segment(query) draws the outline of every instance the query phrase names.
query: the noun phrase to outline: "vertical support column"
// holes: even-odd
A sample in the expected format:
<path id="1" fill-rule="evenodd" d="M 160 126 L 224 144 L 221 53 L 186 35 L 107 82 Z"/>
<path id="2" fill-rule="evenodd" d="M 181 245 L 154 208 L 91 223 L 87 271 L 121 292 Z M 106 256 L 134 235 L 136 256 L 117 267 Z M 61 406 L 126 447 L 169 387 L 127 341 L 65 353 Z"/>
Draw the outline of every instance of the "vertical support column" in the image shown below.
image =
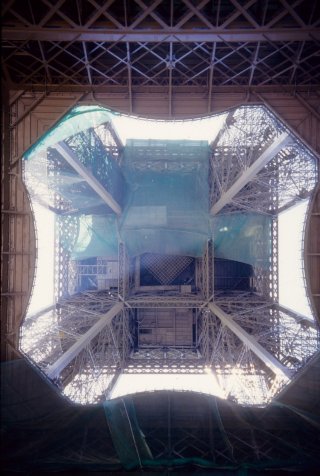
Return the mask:
<path id="1" fill-rule="evenodd" d="M 119 245 L 119 285 L 118 292 L 120 296 L 124 299 L 128 296 L 129 292 L 129 260 L 124 242 L 120 242 Z"/>
<path id="2" fill-rule="evenodd" d="M 130 331 L 130 321 L 132 310 L 126 309 L 124 309 L 122 313 L 122 331 L 121 354 L 121 360 L 122 366 L 124 366 L 130 354 L 132 341 L 132 337 Z"/>
<path id="3" fill-rule="evenodd" d="M 195 282 L 197 290 L 203 291 L 202 290 L 202 258 L 196 258 L 195 261 Z"/>
<path id="4" fill-rule="evenodd" d="M 198 333 L 199 338 L 198 339 L 198 344 L 200 348 L 200 352 L 203 358 L 205 359 L 206 363 L 209 363 L 211 354 L 210 351 L 210 322 L 211 316 L 210 312 L 205 308 L 198 317 L 198 322 L 197 324 L 199 328 Z"/>
<path id="5" fill-rule="evenodd" d="M 136 290 L 140 287 L 140 256 L 136 256 L 135 261 L 135 269 L 134 282 L 134 286 Z"/>
<path id="6" fill-rule="evenodd" d="M 213 279 L 214 279 L 213 274 L 213 245 L 212 240 L 208 240 L 206 246 L 202 261 L 202 267 L 203 271 L 202 272 L 203 276 L 202 281 L 202 291 L 203 295 L 206 300 L 210 299 L 213 294 L 214 290 Z"/>
<path id="7" fill-rule="evenodd" d="M 75 217 L 69 216 L 55 216 L 55 271 L 54 275 L 55 283 L 55 296 L 56 300 L 69 295 L 71 288 L 69 281 L 71 274 L 70 274 L 72 270 L 70 265 L 71 245 L 67 246 L 63 241 L 68 241 L 69 243 L 73 243 L 77 236 L 77 222 Z"/>
<path id="8" fill-rule="evenodd" d="M 4 87 L 2 96 L 3 106 L 1 115 L 2 135 L 2 155 L 3 159 L 2 166 L 2 177 L 3 181 L 2 186 L 2 198 L 3 207 L 6 211 L 10 209 L 10 152 L 10 120 L 9 97 L 9 93 Z M 10 254 L 3 254 L 1 271 L 2 276 L 1 285 L 1 294 L 5 294 L 2 299 L 1 334 L 1 361 L 7 360 L 7 346 L 6 339 L 8 328 L 9 303 L 10 297 L 8 294 L 9 290 L 9 264 Z M 1 229 L 2 239 L 2 249 L 1 251 L 9 249 L 10 239 L 10 214 L 2 214 L 2 225 Z"/>

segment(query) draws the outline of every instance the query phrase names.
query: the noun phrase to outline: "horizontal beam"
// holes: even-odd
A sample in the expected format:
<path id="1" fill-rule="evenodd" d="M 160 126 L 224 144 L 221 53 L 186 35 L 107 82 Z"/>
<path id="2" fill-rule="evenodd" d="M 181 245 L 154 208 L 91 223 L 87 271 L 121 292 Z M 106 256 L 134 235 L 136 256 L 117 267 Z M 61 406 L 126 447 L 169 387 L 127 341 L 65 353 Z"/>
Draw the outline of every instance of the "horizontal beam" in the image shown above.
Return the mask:
<path id="1" fill-rule="evenodd" d="M 210 213 L 215 216 L 224 206 L 231 202 L 234 197 L 240 192 L 242 188 L 252 180 L 263 168 L 266 164 L 272 160 L 275 156 L 288 142 L 290 137 L 287 132 L 283 132 L 280 136 L 276 138 L 272 144 L 268 147 L 262 153 L 254 162 L 251 166 L 244 171 L 228 190 L 224 192 L 216 203 L 212 207 Z"/>
<path id="2" fill-rule="evenodd" d="M 100 183 L 89 171 L 84 165 L 80 163 L 73 151 L 63 142 L 60 142 L 54 146 L 55 148 L 75 171 L 84 179 L 87 183 L 102 199 L 117 215 L 120 215 L 122 211 L 120 205 L 116 202 L 112 196 Z"/>
<path id="3" fill-rule="evenodd" d="M 15 41 L 55 41 L 68 42 L 72 41 L 87 42 L 160 42 L 171 43 L 182 42 L 186 43 L 201 42 L 261 42 L 274 41 L 278 42 L 289 41 L 313 41 L 316 39 L 320 40 L 320 30 L 312 26 L 307 26 L 303 28 L 269 28 L 265 27 L 251 28 L 242 28 L 227 29 L 215 27 L 201 29 L 197 28 L 193 29 L 182 29 L 173 27 L 164 29 L 132 29 L 128 28 L 118 29 L 94 29 L 78 27 L 77 28 L 39 27 L 35 26 L 25 27 L 10 27 L 2 26 L 2 36 L 3 40 Z"/>
<path id="4" fill-rule="evenodd" d="M 98 335 L 106 326 L 111 324 L 113 318 L 119 313 L 123 310 L 123 303 L 117 303 L 105 314 L 84 334 L 53 364 L 48 367 L 45 372 L 48 377 L 52 379 L 56 378 L 67 365 L 90 343 L 92 339 Z"/>
<path id="5" fill-rule="evenodd" d="M 230 315 L 226 313 L 219 307 L 213 303 L 209 303 L 208 307 L 212 313 L 220 319 L 222 323 L 228 327 L 244 344 L 276 374 L 281 374 L 287 378 L 290 378 L 292 373 L 290 369 L 287 368 L 283 365 L 268 351 L 257 341 L 255 337 L 248 333 L 237 323 L 233 319 Z"/>
<path id="6" fill-rule="evenodd" d="M 137 308 L 187 308 L 201 308 L 204 304 L 202 297 L 198 298 L 181 294 L 180 296 L 170 296 L 166 295 L 160 296 L 154 296 L 150 295 L 146 296 L 140 296 L 136 295 L 130 296 L 130 298 L 126 300 L 125 304 L 134 309 Z"/>
<path id="7" fill-rule="evenodd" d="M 304 324 L 308 325 L 309 327 L 316 328 L 317 327 L 315 322 L 314 319 L 299 313 L 279 304 L 276 304 L 275 307 L 281 312 L 289 316 L 294 319 L 297 323 Z"/>
<path id="8" fill-rule="evenodd" d="M 174 291 L 179 292 L 180 290 L 180 285 L 158 285 L 156 286 L 135 286 L 134 290 L 136 294 L 137 293 L 150 293 L 168 291 Z"/>
<path id="9" fill-rule="evenodd" d="M 255 85 L 250 88 L 248 84 L 238 85 L 216 85 L 214 88 L 213 98 L 221 94 L 227 95 L 231 93 L 242 96 L 233 101 L 239 100 L 236 104 L 243 103 L 243 97 L 250 94 L 254 91 L 255 96 L 261 93 L 269 94 L 272 93 L 283 93 L 283 86 L 274 84 Z M 203 106 L 203 94 L 207 92 L 207 84 L 190 86 L 180 85 L 175 85 L 173 92 L 175 101 L 179 101 L 184 104 L 187 98 L 198 100 L 197 107 L 197 112 L 194 117 L 202 117 L 208 111 Z M 112 96 L 115 101 L 122 101 L 117 107 L 129 113 L 129 109 L 124 108 L 123 104 L 123 95 L 127 93 L 127 85 L 93 85 L 89 88 L 96 93 L 105 95 L 104 101 Z M 159 85 L 148 86 L 150 100 L 159 100 L 163 101 L 168 99 L 168 90 L 167 85 Z M 40 92 L 46 90 L 47 93 L 51 92 L 52 95 L 57 92 L 57 84 L 53 83 L 42 84 L 33 82 L 30 79 L 23 87 L 26 89 L 30 88 Z M 310 92 L 317 92 L 319 88 L 317 84 L 293 85 L 286 84 L 286 94 L 293 94 L 296 90 L 306 94 L 310 94 Z M 59 92 L 71 93 L 82 92 L 87 94 L 88 88 L 87 84 L 82 85 L 70 83 L 59 84 Z M 140 93 L 145 94 L 145 86 L 136 84 L 132 86 L 134 94 Z M 20 91 L 22 87 L 21 83 L 11 83 L 11 91 Z M 263 102 L 259 99 L 254 101 L 252 98 L 246 104 L 254 103 L 255 104 Z M 219 106 L 218 112 L 225 112 L 225 108 L 230 106 L 228 102 L 226 107 Z M 190 119 L 190 114 L 180 112 L 179 117 L 183 116 Z M 159 113 L 153 115 L 159 116 Z M 150 114 L 149 108 L 148 113 Z"/>

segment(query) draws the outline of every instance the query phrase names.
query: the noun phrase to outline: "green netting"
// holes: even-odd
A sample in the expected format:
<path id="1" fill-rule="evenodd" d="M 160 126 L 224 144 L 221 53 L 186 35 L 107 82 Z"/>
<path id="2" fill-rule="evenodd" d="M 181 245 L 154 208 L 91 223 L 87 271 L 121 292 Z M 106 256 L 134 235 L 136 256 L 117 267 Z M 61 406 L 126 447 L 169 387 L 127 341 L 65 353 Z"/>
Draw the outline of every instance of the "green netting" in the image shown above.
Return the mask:
<path id="1" fill-rule="evenodd" d="M 113 115 L 110 111 L 105 108 L 96 105 L 94 106 L 79 106 L 75 107 L 70 111 L 51 129 L 46 133 L 31 147 L 27 151 L 24 155 L 24 160 L 28 160 L 30 157 L 67 138 L 83 131 L 90 127 L 94 127 L 111 120 Z"/>
<path id="2" fill-rule="evenodd" d="M 131 469 L 142 466 L 144 460 L 152 461 L 152 455 L 144 436 L 139 426 L 136 415 L 134 404 L 130 397 L 126 397 L 126 399 L 112 400 L 104 402 L 103 406 L 104 408 L 113 443 L 115 447 L 121 463 L 125 469 Z"/>
<path id="3" fill-rule="evenodd" d="M 319 467 L 319 412 L 317 406 L 311 407 L 309 412 L 304 411 L 304 406 L 296 407 L 279 402 L 274 402 L 266 408 L 251 407 L 247 408 L 210 396 L 204 396 L 194 393 L 172 392 L 157 392 L 128 396 L 98 405 L 84 406 L 72 404 L 58 393 L 58 389 L 47 381 L 38 370 L 23 359 L 1 363 L 1 410 L 2 436 L 1 467 L 8 475 L 10 471 L 43 474 L 47 471 L 72 470 L 104 471 L 114 474 L 122 469 L 142 468 L 147 475 L 147 469 L 161 471 L 182 470 L 181 474 L 188 474 L 188 470 L 201 474 L 201 469 L 210 471 L 205 474 L 256 475 L 255 470 L 273 474 L 272 469 L 310 474 Z M 305 383 L 299 382 L 301 393 L 306 388 L 310 396 L 312 386 Z M 251 446 L 251 434 L 255 435 L 256 446 Z M 193 454 L 186 454 L 185 446 Z M 171 406 L 167 405 L 170 398 Z"/>
<path id="4" fill-rule="evenodd" d="M 132 256 L 147 252 L 154 253 L 178 255 L 201 256 L 209 235 L 208 196 L 208 159 L 209 149 L 207 141 L 144 141 L 140 140 L 127 142 L 124 160 L 124 173 L 130 185 L 130 195 L 122 216 L 120 230 L 122 239 L 126 242 L 129 252 Z"/>
<path id="5" fill-rule="evenodd" d="M 75 154 L 77 158 L 94 177 L 98 180 L 117 202 L 121 207 L 125 199 L 127 186 L 120 168 L 112 155 L 113 148 L 111 144 L 107 145 L 103 143 L 98 134 L 99 127 L 94 126 L 65 139 L 65 142 L 68 146 Z"/>
<path id="6" fill-rule="evenodd" d="M 126 184 L 119 166 L 114 159 L 107 144 L 103 144 L 94 129 L 90 127 L 84 131 L 74 134 L 59 144 L 67 147 L 66 157 L 62 155 L 52 142 L 49 134 L 47 142 L 45 137 L 41 145 L 46 149 L 36 151 L 25 160 L 25 178 L 31 197 L 56 212 L 93 214 L 100 213 L 104 214 L 113 212 L 93 187 L 90 181 L 92 176 L 121 206 L 125 196 Z M 74 160 L 84 166 L 84 171 L 81 175 L 73 165 Z M 67 128 L 70 134 L 70 124 Z"/>
<path id="7" fill-rule="evenodd" d="M 212 219 L 214 239 L 214 254 L 216 258 L 222 258 L 241 262 L 267 269 L 270 263 L 271 251 L 271 216 L 247 212 L 245 213 L 236 213 L 228 215 L 218 215 Z"/>
<path id="8" fill-rule="evenodd" d="M 112 112 L 98 106 L 81 106 L 73 109 L 51 130 L 46 133 L 25 155 L 25 179 L 31 197 L 54 212 L 59 233 L 59 247 L 67 250 L 71 259 L 80 260 L 99 256 L 116 258 L 118 251 L 118 238 L 124 241 L 131 257 L 147 253 L 201 257 L 208 239 L 214 234 L 215 257 L 238 261 L 268 269 L 271 253 L 271 222 L 270 217 L 252 213 L 237 213 L 210 218 L 208 210 L 209 189 L 208 185 L 210 148 L 207 141 L 183 140 L 145 140 L 131 139 L 127 141 L 122 161 L 118 160 L 120 152 L 109 137 L 102 134 L 106 125 L 112 121 Z M 61 154 L 55 146 L 58 142 L 64 145 L 84 168 L 88 175 L 92 176 L 104 190 L 108 192 L 123 210 L 117 221 L 114 211 L 109 207 L 85 174 L 78 173 L 69 159 Z"/>
<path id="9" fill-rule="evenodd" d="M 100 256 L 117 258 L 118 254 L 118 248 L 117 225 L 116 220 L 114 216 L 88 215 L 81 215 L 79 218 L 79 225 L 80 225 L 78 237 L 71 254 L 71 259 L 81 260 L 93 257 Z"/>
<path id="10" fill-rule="evenodd" d="M 117 152 L 112 141 L 104 136 L 105 126 L 111 119 L 111 115 L 107 110 L 100 107 L 82 106 L 74 109 L 69 113 L 51 130 L 46 133 L 27 153 L 24 158 L 25 180 L 32 200 L 42 205 L 55 214 L 56 227 L 59 231 L 58 246 L 68 252 L 72 259 L 84 259 L 99 256 L 116 258 L 118 253 L 118 235 L 115 214 L 93 187 L 87 179 L 87 175 L 97 180 L 101 187 L 107 191 L 121 207 L 126 197 L 127 185 L 120 168 L 114 157 Z M 81 175 L 60 152 L 56 147 L 56 142 L 65 145 L 78 162 L 84 166 L 85 174 Z"/>

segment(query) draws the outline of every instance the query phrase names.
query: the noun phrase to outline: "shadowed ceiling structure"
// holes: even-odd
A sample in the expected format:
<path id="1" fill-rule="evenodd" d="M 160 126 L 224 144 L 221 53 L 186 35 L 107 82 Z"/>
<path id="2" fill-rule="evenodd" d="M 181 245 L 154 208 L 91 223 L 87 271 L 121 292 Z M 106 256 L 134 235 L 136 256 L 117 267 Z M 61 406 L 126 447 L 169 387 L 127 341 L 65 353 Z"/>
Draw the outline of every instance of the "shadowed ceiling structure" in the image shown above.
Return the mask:
<path id="1" fill-rule="evenodd" d="M 293 349 L 302 349 L 312 340 L 317 341 L 320 304 L 319 180 L 320 128 L 320 3 L 303 0 L 118 0 L 27 0 L 7 0 L 2 3 L 3 178 L 2 197 L 2 300 L 1 339 L 5 466 L 8 471 L 40 472 L 109 471 L 112 475 L 130 470 L 186 473 L 196 470 L 204 474 L 274 474 L 278 471 L 317 472 L 319 439 L 319 351 L 308 357 L 305 367 L 295 366 Z M 87 314 L 96 313 L 91 328 L 83 326 L 82 340 L 65 340 L 62 355 L 45 366 L 49 380 L 21 354 L 21 324 L 25 318 L 36 272 L 37 234 L 30 202 L 30 189 L 25 189 L 23 159 L 27 150 L 71 111 L 72 107 L 93 106 L 154 119 L 186 119 L 227 112 L 224 126 L 209 147 L 209 213 L 219 219 L 227 214 L 230 220 L 219 228 L 232 226 L 234 213 L 248 209 L 271 218 L 272 255 L 268 274 L 256 274 L 256 266 L 215 257 L 213 277 L 213 251 L 210 239 L 199 256 L 157 260 L 151 249 L 134 253 L 121 243 L 116 257 L 118 277 L 105 261 L 74 263 L 78 270 L 76 294 L 64 294 L 62 277 L 55 312 L 69 321 L 78 317 L 70 308 L 85 304 Z M 238 351 L 236 358 L 254 353 L 254 361 L 265 359 L 278 370 L 299 369 L 290 382 L 266 408 L 245 407 L 233 401 L 195 393 L 166 392 L 137 394 L 107 401 L 91 408 L 72 404 L 58 393 L 56 377 L 63 373 L 67 385 L 74 350 L 89 360 L 92 339 L 96 347 L 125 335 L 124 323 L 136 323 L 141 347 L 135 349 L 137 360 L 122 367 L 128 373 L 141 372 L 141 360 L 163 333 L 168 317 L 167 307 L 176 311 L 169 317 L 174 324 L 178 343 L 193 343 L 191 320 L 198 314 L 202 336 L 200 353 L 209 360 Z M 306 285 L 315 320 L 312 324 L 297 312 L 278 306 L 277 215 L 305 197 L 310 201 L 306 219 L 303 250 Z M 45 160 L 65 161 L 64 170 L 85 178 L 85 187 L 93 190 L 108 208 L 107 215 L 120 215 L 122 206 L 128 211 L 123 226 L 124 233 L 134 229 L 139 238 L 136 204 L 130 210 L 107 181 L 102 183 L 100 173 L 88 175 L 75 136 L 55 145 Z M 261 150 L 252 155 L 253 139 L 248 142 L 250 113 L 241 119 L 241 110 L 268 110 L 281 129 L 275 135 L 266 134 Z M 289 320 L 295 321 L 298 331 L 287 327 L 291 347 L 279 349 L 279 344 L 262 334 L 257 341 L 256 324 L 266 311 L 283 322 L 282 340 Z M 104 144 L 111 159 L 121 168 L 123 145 L 108 122 Z M 96 289 L 88 292 L 88 280 L 108 273 L 113 273 L 114 298 Z M 237 143 L 237 159 L 227 150 L 241 121 L 247 126 L 244 163 Z M 123 161 L 135 155 L 137 174 L 154 163 L 143 156 L 142 145 L 133 140 Z M 73 227 L 62 220 L 57 221 L 59 237 L 72 233 Z M 168 350 L 152 350 L 154 360 L 160 368 Z M 74 197 L 66 208 L 60 203 L 59 213 L 77 213 Z M 287 184 L 292 178 L 299 181 L 299 197 Z M 101 337 L 102 318 L 115 324 L 105 329 L 105 342 Z M 164 219 L 163 204 L 156 204 L 158 224 Z M 69 257 L 61 252 L 56 265 L 61 270 Z M 213 351 L 228 336 L 223 355 Z M 181 322 L 181 314 L 190 325 L 187 334 Z M 296 154 L 288 136 L 302 153 Z M 117 367 L 115 373 L 110 389 L 119 375 Z M 161 325 L 152 325 L 154 314 Z M 250 303 L 247 292 L 256 294 Z M 161 144 L 154 144 L 162 154 Z M 167 167 L 159 162 L 154 167 Z"/>
<path id="2" fill-rule="evenodd" d="M 3 49 L 4 73 L 7 81 L 16 87 L 52 88 L 82 90 L 89 88 L 94 91 L 105 89 L 128 94 L 131 101 L 133 92 L 145 88 L 167 88 L 170 102 L 173 88 L 178 87 L 198 88 L 209 93 L 208 100 L 210 105 L 212 88 L 221 87 L 303 86 L 317 85 L 319 81 L 319 2 L 275 0 L 265 2 L 228 0 L 195 2 L 190 0 L 181 1 L 109 1 L 105 2 L 83 1 L 72 2 L 64 1 L 52 3 L 46 0 L 25 2 L 3 2 Z"/>

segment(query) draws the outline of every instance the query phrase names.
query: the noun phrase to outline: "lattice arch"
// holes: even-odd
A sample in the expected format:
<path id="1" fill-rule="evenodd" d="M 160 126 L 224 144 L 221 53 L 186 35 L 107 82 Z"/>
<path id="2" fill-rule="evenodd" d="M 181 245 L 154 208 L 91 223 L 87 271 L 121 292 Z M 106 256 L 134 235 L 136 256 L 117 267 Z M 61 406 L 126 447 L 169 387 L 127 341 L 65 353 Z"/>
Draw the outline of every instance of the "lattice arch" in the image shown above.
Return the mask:
<path id="1" fill-rule="evenodd" d="M 17 237 L 23 234 L 28 238 L 24 243 L 24 258 L 12 253 L 3 257 L 7 267 L 9 260 L 12 273 L 7 282 L 3 282 L 3 293 L 8 295 L 6 307 L 7 316 L 6 332 L 11 335 L 12 346 L 6 341 L 3 348 L 12 356 L 13 348 L 17 348 L 17 344 L 19 323 L 24 315 L 32 282 L 32 271 L 23 274 L 23 278 L 18 281 L 16 277 L 21 275 L 22 269 L 33 269 L 34 243 L 33 232 L 26 231 L 32 222 L 28 216 L 30 212 L 25 190 L 21 180 L 21 168 L 20 161 L 23 154 L 37 139 L 76 104 L 102 104 L 125 112 L 129 112 L 128 106 L 122 97 L 103 93 L 95 94 L 95 101 L 90 94 L 82 93 L 29 93 L 22 90 L 6 93 L 3 111 L 5 115 L 4 124 L 4 130 L 7 138 L 4 142 L 4 156 L 6 163 L 6 170 L 12 172 L 4 183 L 5 210 L 16 212 L 4 216 L 4 220 L 13 224 L 10 232 L 4 237 L 7 249 L 15 248 L 14 242 L 22 243 Z M 259 101 L 271 108 L 287 124 L 317 151 L 320 151 L 320 144 L 318 140 L 320 136 L 320 123 L 316 111 L 319 100 L 318 96 L 312 93 L 305 96 L 280 93 L 265 92 L 253 94 L 247 98 L 255 103 Z M 236 92 L 228 95 L 217 93 L 213 95 L 214 107 L 211 112 L 220 112 L 231 107 L 237 106 L 243 102 L 243 94 Z M 137 100 L 135 113 L 147 116 L 151 114 L 149 109 L 159 103 L 160 96 L 152 95 Z M 184 117 L 193 115 L 196 109 L 201 115 L 207 112 L 194 95 L 190 103 L 188 96 L 188 109 L 183 112 Z M 157 107 L 152 114 L 155 118 L 160 111 L 160 117 L 167 117 L 168 113 Z M 177 104 L 186 105 L 185 95 L 177 95 Z M 28 260 L 29 264 L 26 268 L 21 260 Z M 15 252 L 21 252 L 16 247 Z M 195 102 L 198 104 L 194 110 Z"/>

